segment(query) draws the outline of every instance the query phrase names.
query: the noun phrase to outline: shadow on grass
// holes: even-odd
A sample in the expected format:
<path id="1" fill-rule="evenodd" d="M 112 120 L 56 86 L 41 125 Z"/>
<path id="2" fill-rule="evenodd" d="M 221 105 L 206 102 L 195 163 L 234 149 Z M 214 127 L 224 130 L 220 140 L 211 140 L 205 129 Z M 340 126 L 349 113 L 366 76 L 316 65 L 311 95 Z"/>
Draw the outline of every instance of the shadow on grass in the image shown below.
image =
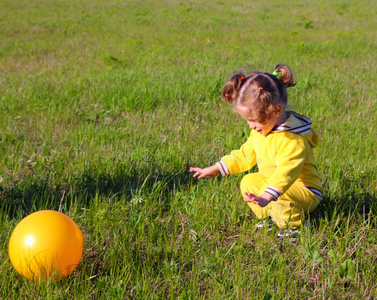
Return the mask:
<path id="1" fill-rule="evenodd" d="M 368 220 L 372 216 L 372 212 L 377 212 L 377 195 L 366 192 L 360 192 L 360 189 L 353 190 L 351 187 L 356 183 L 349 180 L 344 180 L 342 192 L 335 196 L 331 196 L 325 195 L 316 210 L 311 213 L 310 216 L 314 224 L 319 224 L 321 219 L 326 219 L 331 222 L 340 217 L 348 217 L 356 219 Z M 373 221 L 372 226 L 377 226 Z"/>
<path id="2" fill-rule="evenodd" d="M 98 196 L 114 201 L 120 197 L 130 200 L 142 193 L 159 193 L 161 199 L 166 199 L 166 195 L 170 192 L 184 188 L 189 184 L 191 185 L 196 183 L 190 172 L 172 173 L 160 174 L 147 172 L 127 172 L 116 174 L 97 173 L 91 169 L 73 178 L 69 179 L 67 183 L 54 184 L 46 180 L 39 180 L 31 178 L 18 184 L 13 183 L 8 186 L 0 186 L 0 194 L 1 212 L 11 218 L 18 216 L 24 217 L 33 212 L 44 209 L 60 210 L 61 208 L 68 209 L 73 203 L 82 207 L 88 207 L 91 200 Z"/>
<path id="3" fill-rule="evenodd" d="M 7 186 L 0 186 L 0 205 L 2 216 L 6 215 L 11 218 L 18 216 L 24 217 L 34 211 L 45 209 L 61 210 L 62 204 L 66 210 L 73 204 L 86 208 L 97 195 L 113 202 L 120 198 L 131 200 L 132 198 L 137 197 L 142 193 L 158 193 L 160 199 L 168 199 L 167 195 L 176 190 L 188 189 L 198 182 L 189 171 L 178 173 L 159 173 L 148 170 L 124 171 L 116 170 L 113 174 L 99 173 L 92 169 L 88 169 L 83 173 L 69 179 L 64 183 L 56 184 L 46 180 L 42 180 L 31 177 L 17 184 L 13 183 Z M 320 204 L 309 216 L 317 225 L 321 219 L 331 220 L 338 215 L 361 217 L 365 220 L 369 218 L 371 211 L 377 211 L 377 195 L 359 191 L 367 190 L 361 186 L 365 181 L 344 176 L 341 181 L 338 195 L 326 195 L 326 186 L 324 196 Z M 165 210 L 169 209 L 169 203 L 159 203 L 166 205 Z M 212 179 L 222 181 L 220 177 Z"/>

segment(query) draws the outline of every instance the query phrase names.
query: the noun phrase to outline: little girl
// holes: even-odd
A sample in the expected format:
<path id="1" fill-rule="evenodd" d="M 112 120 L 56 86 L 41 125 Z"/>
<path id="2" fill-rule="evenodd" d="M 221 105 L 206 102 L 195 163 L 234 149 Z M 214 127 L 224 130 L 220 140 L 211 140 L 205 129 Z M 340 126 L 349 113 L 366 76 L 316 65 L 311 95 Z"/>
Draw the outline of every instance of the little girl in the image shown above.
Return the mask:
<path id="1" fill-rule="evenodd" d="M 312 149 L 318 145 L 318 135 L 311 127 L 312 123 L 310 119 L 291 111 L 286 110 L 288 97 L 286 88 L 295 86 L 291 69 L 285 65 L 276 65 L 272 74 L 253 71 L 245 77 L 242 73 L 237 73 L 230 78 L 225 85 L 222 92 L 223 100 L 229 103 L 234 103 L 236 112 L 246 121 L 251 129 L 250 137 L 239 149 L 231 152 L 214 165 L 203 169 L 194 167 L 190 168 L 190 172 L 196 172 L 193 176 L 199 178 L 212 177 L 219 173 L 224 177 L 230 175 L 247 171 L 257 164 L 259 172 L 247 174 L 242 180 L 240 185 L 242 196 L 259 220 L 270 216 L 279 228 L 289 228 L 294 229 L 300 226 L 304 215 L 314 210 L 320 202 L 322 195 L 322 187 Z"/>

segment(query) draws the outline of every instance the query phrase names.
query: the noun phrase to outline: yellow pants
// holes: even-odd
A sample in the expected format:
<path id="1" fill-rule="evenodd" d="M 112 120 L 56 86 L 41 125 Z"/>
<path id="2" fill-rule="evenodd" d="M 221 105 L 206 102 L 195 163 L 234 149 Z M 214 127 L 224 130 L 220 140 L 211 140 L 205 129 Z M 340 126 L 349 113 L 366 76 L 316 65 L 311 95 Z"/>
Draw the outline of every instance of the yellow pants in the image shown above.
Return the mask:
<path id="1" fill-rule="evenodd" d="M 292 184 L 290 188 L 285 193 L 279 197 L 277 201 L 271 201 L 267 206 L 262 208 L 256 204 L 247 201 L 247 203 L 258 218 L 261 219 L 265 218 L 269 216 L 274 220 L 279 228 L 295 228 L 300 227 L 301 223 L 305 216 L 307 214 L 311 212 L 316 208 L 320 201 L 318 197 L 314 196 L 314 194 L 302 186 L 297 184 Z M 245 192 L 252 193 L 259 196 L 265 191 L 268 185 L 266 178 L 257 173 L 251 173 L 242 178 L 241 185 L 241 189 L 242 197 L 246 199 Z"/>

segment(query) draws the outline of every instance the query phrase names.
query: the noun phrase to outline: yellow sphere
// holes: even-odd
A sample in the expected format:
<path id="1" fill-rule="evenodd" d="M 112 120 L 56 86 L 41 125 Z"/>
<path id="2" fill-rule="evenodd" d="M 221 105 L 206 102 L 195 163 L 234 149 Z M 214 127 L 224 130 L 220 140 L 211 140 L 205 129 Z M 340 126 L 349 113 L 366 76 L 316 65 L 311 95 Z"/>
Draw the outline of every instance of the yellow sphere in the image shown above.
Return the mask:
<path id="1" fill-rule="evenodd" d="M 17 225 L 12 234 L 9 243 L 9 256 L 12 264 L 19 274 L 33 280 L 55 278 L 58 280 L 70 274 L 80 262 L 83 251 L 83 237 L 79 228 L 73 220 L 60 212 L 48 210 L 44 210 L 31 214 L 26 217 Z"/>

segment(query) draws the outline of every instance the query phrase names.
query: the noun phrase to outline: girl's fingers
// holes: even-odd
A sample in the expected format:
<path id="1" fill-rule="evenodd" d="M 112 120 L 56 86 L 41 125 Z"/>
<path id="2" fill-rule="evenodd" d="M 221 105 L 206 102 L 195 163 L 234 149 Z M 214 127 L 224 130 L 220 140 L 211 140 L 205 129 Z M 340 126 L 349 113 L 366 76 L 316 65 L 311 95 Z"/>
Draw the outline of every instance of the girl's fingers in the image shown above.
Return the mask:
<path id="1" fill-rule="evenodd" d="M 202 169 L 200 168 L 195 167 L 191 167 L 189 171 L 191 172 L 195 172 L 200 173 L 202 172 Z"/>
<path id="2" fill-rule="evenodd" d="M 190 172 L 194 172 L 196 173 L 192 176 L 195 178 L 202 179 L 200 178 L 206 177 L 206 175 L 204 171 L 205 170 L 197 167 L 190 167 Z"/>
<path id="3" fill-rule="evenodd" d="M 258 205 L 260 204 L 258 199 L 257 196 L 251 193 L 245 193 L 245 195 L 249 198 L 244 198 L 245 203 L 246 202 L 250 202 Z"/>
<path id="4" fill-rule="evenodd" d="M 259 204 L 259 202 L 257 200 L 248 198 L 246 198 L 242 199 L 246 202 L 250 202 L 255 204 Z"/>
<path id="5" fill-rule="evenodd" d="M 202 173 L 204 172 L 198 171 L 192 176 L 195 178 L 198 177 L 196 178 L 200 179 L 204 177 L 206 176 Z"/>
<path id="6" fill-rule="evenodd" d="M 198 178 L 199 179 L 203 178 L 208 177 L 206 173 L 202 171 L 201 170 L 200 175 Z"/>
<path id="7" fill-rule="evenodd" d="M 194 167 L 190 167 L 189 171 L 192 172 L 197 172 L 192 176 L 195 177 L 196 177 L 200 175 L 201 173 L 200 171 L 202 170 L 199 168 Z"/>
<path id="8" fill-rule="evenodd" d="M 254 194 L 250 193 L 245 193 L 245 194 L 249 199 L 253 199 L 257 198 Z"/>

